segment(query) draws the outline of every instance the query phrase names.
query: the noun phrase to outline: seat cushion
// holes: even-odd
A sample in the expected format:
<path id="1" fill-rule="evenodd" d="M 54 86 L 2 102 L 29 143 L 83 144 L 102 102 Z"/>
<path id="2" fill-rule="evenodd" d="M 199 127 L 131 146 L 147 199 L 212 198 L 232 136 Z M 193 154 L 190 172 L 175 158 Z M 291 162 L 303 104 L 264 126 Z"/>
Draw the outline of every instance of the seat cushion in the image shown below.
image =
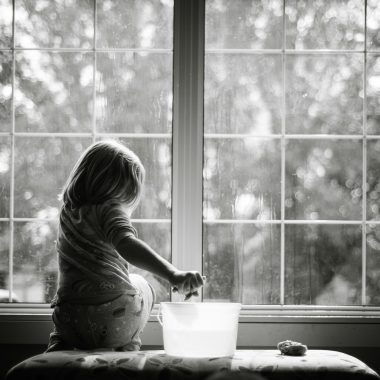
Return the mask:
<path id="1" fill-rule="evenodd" d="M 20 363 L 11 369 L 7 375 L 6 380 L 25 379 L 33 380 L 54 379 L 110 379 L 114 380 L 123 379 L 205 379 L 209 377 L 215 378 L 215 373 L 226 374 L 220 378 L 232 379 L 236 378 L 243 379 L 255 378 L 255 374 L 259 374 L 265 379 L 287 379 L 291 380 L 300 379 L 323 379 L 340 380 L 380 379 L 378 375 L 364 363 L 356 358 L 346 354 L 335 351 L 321 350 L 308 350 L 305 356 L 295 357 L 281 355 L 278 350 L 237 350 L 233 357 L 217 358 L 204 358 L 200 359 L 169 356 L 162 351 L 145 351 L 123 352 L 97 351 L 78 351 L 60 351 L 41 354 L 30 358 Z"/>

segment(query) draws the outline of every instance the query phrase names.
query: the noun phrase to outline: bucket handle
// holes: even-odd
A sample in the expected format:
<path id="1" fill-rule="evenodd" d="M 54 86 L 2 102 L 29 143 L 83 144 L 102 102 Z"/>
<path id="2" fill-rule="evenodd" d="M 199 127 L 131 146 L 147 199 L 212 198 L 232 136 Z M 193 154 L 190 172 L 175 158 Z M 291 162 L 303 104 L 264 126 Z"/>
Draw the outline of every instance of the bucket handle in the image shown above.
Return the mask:
<path id="1" fill-rule="evenodd" d="M 163 322 L 161 318 L 161 305 L 159 305 L 158 311 L 156 317 L 160 325 L 163 327 Z"/>

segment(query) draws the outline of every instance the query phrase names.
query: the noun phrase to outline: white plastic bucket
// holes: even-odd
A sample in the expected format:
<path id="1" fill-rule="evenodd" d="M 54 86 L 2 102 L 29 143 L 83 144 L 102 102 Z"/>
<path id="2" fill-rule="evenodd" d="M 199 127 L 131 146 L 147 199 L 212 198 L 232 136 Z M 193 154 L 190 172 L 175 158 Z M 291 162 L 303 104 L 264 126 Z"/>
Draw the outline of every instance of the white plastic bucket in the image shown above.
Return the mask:
<path id="1" fill-rule="evenodd" d="M 158 314 L 158 319 L 163 327 L 163 338 L 165 351 L 168 355 L 186 357 L 216 357 L 233 356 L 236 349 L 239 313 L 242 305 L 238 303 L 202 303 L 180 302 L 161 302 L 162 322 Z"/>

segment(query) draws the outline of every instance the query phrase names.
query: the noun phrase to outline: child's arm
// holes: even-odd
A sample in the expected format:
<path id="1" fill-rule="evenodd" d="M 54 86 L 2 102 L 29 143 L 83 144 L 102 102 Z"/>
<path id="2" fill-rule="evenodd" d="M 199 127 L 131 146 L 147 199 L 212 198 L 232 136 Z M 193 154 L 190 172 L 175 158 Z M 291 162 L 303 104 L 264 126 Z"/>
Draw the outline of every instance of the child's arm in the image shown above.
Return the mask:
<path id="1" fill-rule="evenodd" d="M 204 282 L 200 273 L 195 271 L 181 271 L 159 255 L 148 245 L 139 239 L 132 237 L 129 237 L 122 239 L 116 247 L 121 256 L 130 263 L 135 266 L 153 273 L 167 280 L 173 286 L 177 289 L 179 293 L 184 294 L 188 297 L 190 295 L 196 292 L 204 283 Z"/>

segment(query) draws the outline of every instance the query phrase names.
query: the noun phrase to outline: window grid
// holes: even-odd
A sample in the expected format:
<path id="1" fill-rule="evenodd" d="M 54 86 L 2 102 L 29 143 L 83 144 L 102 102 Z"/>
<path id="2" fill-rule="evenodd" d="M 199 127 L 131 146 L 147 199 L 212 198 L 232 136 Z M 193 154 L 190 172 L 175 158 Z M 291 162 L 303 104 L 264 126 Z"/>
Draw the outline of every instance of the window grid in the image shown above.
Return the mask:
<path id="1" fill-rule="evenodd" d="M 218 139 L 281 139 L 281 191 L 280 220 L 242 220 L 230 219 L 202 220 L 206 224 L 280 224 L 280 305 L 285 306 L 285 291 L 285 225 L 309 225 L 313 224 L 328 225 L 357 225 L 362 227 L 362 241 L 361 306 L 367 306 L 366 297 L 367 231 L 367 225 L 379 225 L 380 221 L 367 221 L 367 140 L 380 140 L 380 135 L 367 135 L 367 57 L 371 55 L 379 55 L 378 49 L 368 51 L 367 44 L 367 0 L 364 1 L 364 49 L 357 50 L 315 49 L 299 50 L 286 48 L 286 24 L 285 7 L 286 0 L 283 0 L 282 21 L 282 49 L 225 49 L 221 48 L 205 49 L 205 53 L 210 55 L 220 53 L 224 54 L 271 55 L 282 55 L 282 84 L 281 115 L 281 134 L 255 135 L 246 134 L 208 133 L 204 135 L 205 139 L 209 138 Z M 362 142 L 362 220 L 297 220 L 285 219 L 285 180 L 286 146 L 286 140 L 354 140 Z M 307 55 L 336 55 L 346 54 L 352 56 L 360 54 L 363 58 L 363 90 L 362 115 L 362 134 L 286 134 L 286 56 Z M 317 304 L 310 307 L 318 308 Z"/>
<path id="2" fill-rule="evenodd" d="M 0 51 L 12 52 L 12 75 L 11 84 L 12 88 L 11 107 L 11 132 L 0 132 L 0 137 L 5 136 L 10 136 L 10 185 L 9 208 L 9 217 L 0 217 L 0 222 L 9 222 L 9 252 L 8 271 L 9 275 L 8 279 L 9 297 L 8 301 L 12 304 L 13 298 L 13 289 L 14 243 L 15 223 L 22 222 L 45 221 L 43 222 L 56 221 L 56 218 L 43 218 L 33 217 L 27 218 L 14 216 L 15 174 L 15 138 L 19 136 L 30 137 L 91 137 L 93 143 L 99 137 L 124 138 L 167 139 L 172 137 L 172 133 L 104 133 L 96 131 L 96 86 L 97 52 L 136 52 L 173 53 L 173 49 L 141 48 L 97 48 L 96 44 L 97 34 L 97 0 L 93 1 L 94 32 L 93 37 L 93 47 L 89 49 L 87 48 L 60 48 L 38 47 L 27 48 L 23 47 L 16 47 L 15 42 L 15 0 L 12 0 L 12 43 L 10 48 L 0 48 Z M 15 104 L 14 100 L 15 86 L 16 57 L 15 56 L 18 51 L 78 52 L 84 53 L 85 52 L 93 53 L 93 73 L 92 78 L 93 82 L 92 97 L 93 103 L 92 110 L 91 131 L 79 133 L 53 132 L 17 132 L 15 126 Z M 171 223 L 171 219 L 145 219 L 131 219 L 131 223 L 140 224 L 151 223 L 164 224 Z"/>

